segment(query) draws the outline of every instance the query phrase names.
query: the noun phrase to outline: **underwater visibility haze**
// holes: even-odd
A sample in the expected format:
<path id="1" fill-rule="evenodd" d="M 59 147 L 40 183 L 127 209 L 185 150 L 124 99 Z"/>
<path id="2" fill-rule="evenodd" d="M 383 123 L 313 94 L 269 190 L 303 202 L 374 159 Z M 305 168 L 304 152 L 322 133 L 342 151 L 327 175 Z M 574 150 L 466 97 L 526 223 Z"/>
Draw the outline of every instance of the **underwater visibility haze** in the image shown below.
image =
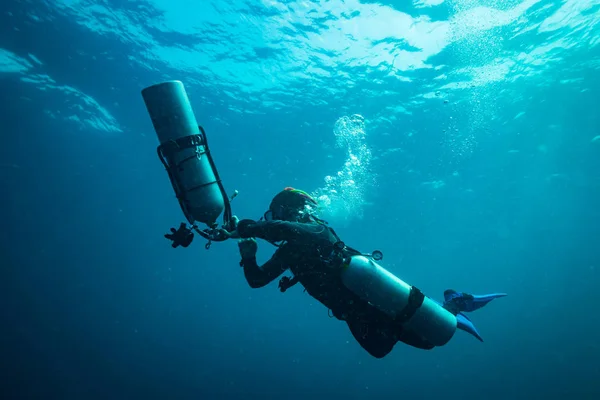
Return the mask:
<path id="1" fill-rule="evenodd" d="M 0 222 L 2 399 L 403 399 L 593 399 L 600 398 L 600 134 L 600 0 L 168 0 L 5 0 L 0 3 Z M 399 342 L 385 358 L 372 358 L 357 342 L 347 327 L 298 285 L 281 294 L 276 282 L 255 290 L 245 281 L 236 239 L 212 243 L 209 250 L 199 234 L 188 248 L 173 248 L 163 235 L 186 220 L 156 150 L 159 142 L 140 91 L 149 86 L 175 79 L 184 84 L 198 123 L 206 130 L 211 153 L 227 194 L 239 193 L 231 203 L 233 215 L 256 220 L 263 216 L 273 197 L 287 186 L 303 190 L 318 200 L 318 215 L 333 227 L 345 243 L 363 252 L 382 251 L 381 265 L 434 300 L 444 301 L 444 290 L 509 294 L 470 315 L 484 342 L 459 330 L 446 345 L 423 351 Z M 275 247 L 258 239 L 258 264 L 270 259 Z"/>

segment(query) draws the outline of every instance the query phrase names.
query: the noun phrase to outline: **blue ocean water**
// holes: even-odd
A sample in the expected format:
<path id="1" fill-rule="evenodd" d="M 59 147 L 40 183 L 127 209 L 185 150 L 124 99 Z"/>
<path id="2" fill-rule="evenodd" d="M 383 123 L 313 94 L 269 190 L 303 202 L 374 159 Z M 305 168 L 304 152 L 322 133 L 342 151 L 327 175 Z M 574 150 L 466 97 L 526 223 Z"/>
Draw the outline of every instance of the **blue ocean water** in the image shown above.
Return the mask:
<path id="1" fill-rule="evenodd" d="M 159 0 L 149 1 L 7 0 L 0 3 L 0 116 L 1 320 L 2 399 L 367 399 L 384 398 L 436 399 L 453 396 L 476 399 L 594 399 L 600 397 L 600 251 L 600 122 L 598 117 L 600 53 L 600 0 L 425 0 L 399 1 L 333 0 Z M 471 315 L 485 340 L 483 344 L 461 331 L 445 346 L 427 352 L 399 344 L 385 359 L 373 359 L 356 343 L 344 323 L 328 317 L 328 311 L 296 286 L 282 295 L 275 284 L 251 290 L 244 279 L 235 242 L 215 243 L 207 252 L 200 237 L 188 249 L 172 249 L 162 235 L 184 220 L 165 172 L 156 155 L 157 139 L 140 93 L 144 87 L 173 78 L 184 82 L 199 123 L 206 129 L 214 158 L 227 191 L 240 193 L 233 203 L 234 213 L 245 218 L 260 218 L 275 193 L 290 185 L 320 197 L 323 215 L 347 243 L 364 251 L 383 250 L 383 266 L 438 300 L 447 287 L 474 293 L 505 292 L 510 295 Z M 258 261 L 266 261 L 274 248 L 261 241 Z"/>

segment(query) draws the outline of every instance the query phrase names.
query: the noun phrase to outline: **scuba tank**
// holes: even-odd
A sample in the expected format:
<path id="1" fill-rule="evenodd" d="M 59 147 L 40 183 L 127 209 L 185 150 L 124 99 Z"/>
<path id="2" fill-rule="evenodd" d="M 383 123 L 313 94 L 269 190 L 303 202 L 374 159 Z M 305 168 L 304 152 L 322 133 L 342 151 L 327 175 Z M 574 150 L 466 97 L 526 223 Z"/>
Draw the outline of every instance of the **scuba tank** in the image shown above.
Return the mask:
<path id="1" fill-rule="evenodd" d="M 453 336 L 457 327 L 456 317 L 436 302 L 423 295 L 419 289 L 408 284 L 378 264 L 374 258 L 359 254 L 350 256 L 345 260 L 341 274 L 341 278 L 344 285 L 361 298 L 402 323 L 403 329 L 412 331 L 425 339 L 434 346 L 441 346 L 447 343 Z"/>
<path id="2" fill-rule="evenodd" d="M 390 316 L 406 330 L 411 331 L 418 335 L 434 346 L 444 346 L 453 336 L 457 327 L 457 320 L 455 316 L 436 302 L 427 297 L 416 287 L 408 284 L 378 264 L 383 258 L 383 253 L 378 250 L 368 253 L 362 253 L 344 244 L 333 230 L 332 231 L 338 241 L 334 246 L 334 250 L 329 257 L 333 265 L 339 265 L 341 280 L 345 287 L 376 308 Z"/>
<path id="3" fill-rule="evenodd" d="M 206 248 L 208 249 L 212 241 L 221 241 L 226 239 L 220 232 L 217 221 L 218 217 L 223 213 L 223 229 L 232 230 L 232 215 L 230 202 L 237 194 L 237 190 L 230 199 L 225 192 L 210 152 L 204 129 L 198 125 L 183 84 L 179 81 L 168 81 L 142 89 L 142 95 L 160 144 L 157 149 L 158 156 L 166 170 L 183 213 L 193 229 L 208 241 Z M 206 224 L 209 228 L 201 230 L 196 223 Z"/>

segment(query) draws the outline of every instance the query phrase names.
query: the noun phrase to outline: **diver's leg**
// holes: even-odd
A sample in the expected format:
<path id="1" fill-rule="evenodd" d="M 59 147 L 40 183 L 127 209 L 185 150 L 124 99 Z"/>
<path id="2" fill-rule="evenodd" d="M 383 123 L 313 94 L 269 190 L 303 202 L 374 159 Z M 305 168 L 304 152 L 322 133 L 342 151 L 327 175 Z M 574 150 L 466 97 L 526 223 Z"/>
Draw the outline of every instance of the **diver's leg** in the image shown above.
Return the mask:
<path id="1" fill-rule="evenodd" d="M 395 336 L 388 331 L 380 329 L 375 324 L 371 324 L 359 322 L 351 322 L 347 321 L 347 323 L 353 336 L 360 345 L 364 349 L 371 355 L 376 358 L 382 358 L 389 354 L 397 342 Z"/>

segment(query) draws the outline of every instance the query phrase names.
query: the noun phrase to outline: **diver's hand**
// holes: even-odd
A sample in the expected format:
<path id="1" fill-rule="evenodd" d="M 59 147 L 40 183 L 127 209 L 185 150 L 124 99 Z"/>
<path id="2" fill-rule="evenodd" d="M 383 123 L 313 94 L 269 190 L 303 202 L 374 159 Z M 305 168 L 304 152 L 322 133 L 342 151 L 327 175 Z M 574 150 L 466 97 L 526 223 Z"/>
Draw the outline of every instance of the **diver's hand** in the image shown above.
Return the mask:
<path id="1" fill-rule="evenodd" d="M 258 246 L 256 240 L 253 238 L 246 239 L 242 239 L 238 241 L 238 245 L 240 253 L 242 260 L 248 259 L 255 258 L 257 252 Z"/>
<path id="2" fill-rule="evenodd" d="M 238 239 L 240 238 L 239 234 L 237 230 L 238 224 L 240 220 L 237 216 L 232 216 L 229 229 L 232 229 L 227 233 L 229 234 L 229 238 Z"/>
<path id="3" fill-rule="evenodd" d="M 227 239 L 239 239 L 240 237 L 238 232 L 237 231 L 237 227 L 239 220 L 240 219 L 236 216 L 232 216 L 232 217 L 229 223 L 222 228 L 217 231 L 219 236 L 223 238 L 222 240 Z"/>
<path id="4" fill-rule="evenodd" d="M 240 238 L 239 234 L 236 230 L 232 231 L 228 231 L 225 229 L 219 229 L 217 232 L 217 238 L 223 238 L 221 239 L 216 239 L 214 240 L 222 241 L 226 239 L 238 239 Z"/>
<path id="5" fill-rule="evenodd" d="M 230 223 L 229 229 L 232 231 L 238 230 L 237 229 L 237 227 L 239 222 L 239 218 L 236 216 L 232 216 Z"/>
<path id="6" fill-rule="evenodd" d="M 171 234 L 165 234 L 164 237 L 174 242 L 170 245 L 174 248 L 177 248 L 178 246 L 187 247 L 190 245 L 193 240 L 194 236 L 193 232 L 187 227 L 185 223 L 182 222 L 177 230 L 174 228 L 170 228 Z"/>

